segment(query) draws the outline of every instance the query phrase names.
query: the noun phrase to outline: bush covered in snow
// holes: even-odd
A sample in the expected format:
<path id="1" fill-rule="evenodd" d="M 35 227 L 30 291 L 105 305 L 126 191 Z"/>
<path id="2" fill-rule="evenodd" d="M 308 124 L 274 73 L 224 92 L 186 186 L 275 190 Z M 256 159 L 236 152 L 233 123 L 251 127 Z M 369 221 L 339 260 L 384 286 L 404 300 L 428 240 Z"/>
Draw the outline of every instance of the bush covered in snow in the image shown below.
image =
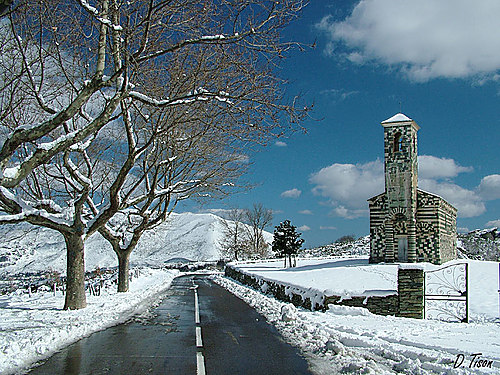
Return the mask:
<path id="1" fill-rule="evenodd" d="M 492 229 L 482 230 L 475 230 L 465 234 L 458 234 L 458 252 L 460 257 L 478 260 L 493 261 L 500 261 L 500 231 L 497 227 Z"/>
<path id="2" fill-rule="evenodd" d="M 302 257 L 342 256 L 359 255 L 369 255 L 370 249 L 369 236 L 360 237 L 360 238 L 356 240 L 350 241 L 351 236 L 343 236 L 338 240 L 334 243 L 310 249 L 306 249 L 299 252 L 299 256 Z"/>

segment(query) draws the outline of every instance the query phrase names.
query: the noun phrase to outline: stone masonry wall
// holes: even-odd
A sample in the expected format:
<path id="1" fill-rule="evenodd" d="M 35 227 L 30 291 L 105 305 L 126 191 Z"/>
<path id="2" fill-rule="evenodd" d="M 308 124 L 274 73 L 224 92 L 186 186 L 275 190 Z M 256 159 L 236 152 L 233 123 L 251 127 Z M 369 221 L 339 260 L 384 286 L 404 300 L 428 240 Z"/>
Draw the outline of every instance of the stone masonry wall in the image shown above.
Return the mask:
<path id="1" fill-rule="evenodd" d="M 398 315 L 398 304 L 399 300 L 397 294 L 382 297 L 372 296 L 368 297 L 364 296 L 354 296 L 348 299 L 343 299 L 339 296 L 329 296 L 325 297 L 325 305 L 328 306 L 329 304 L 345 306 L 366 308 L 372 313 L 380 315 Z"/>
<path id="2" fill-rule="evenodd" d="M 300 306 L 310 310 L 325 310 L 324 305 L 315 303 L 313 307 L 310 298 L 304 298 L 300 295 L 292 292 L 287 293 L 286 286 L 282 285 L 278 283 L 266 280 L 260 280 L 249 275 L 243 273 L 235 269 L 230 266 L 226 265 L 225 272 L 225 276 L 229 277 L 244 284 L 264 293 L 269 293 L 279 300 L 286 302 L 290 302 L 296 306 Z"/>
<path id="3" fill-rule="evenodd" d="M 329 304 L 356 307 L 363 307 L 368 309 L 372 313 L 380 315 L 393 315 L 403 317 L 418 318 L 423 319 L 423 269 L 404 269 L 400 268 L 398 271 L 398 294 L 395 294 L 383 297 L 371 296 L 356 296 L 346 299 L 336 295 L 329 296 L 325 296 L 322 303 L 314 302 L 314 306 L 309 298 L 304 298 L 299 294 L 287 291 L 287 287 L 276 282 L 259 279 L 244 273 L 228 265 L 225 269 L 225 275 L 231 278 L 262 292 L 271 294 L 279 300 L 292 303 L 296 306 L 300 306 L 312 310 L 327 310 Z"/>
<path id="4" fill-rule="evenodd" d="M 420 268 L 400 268 L 398 270 L 398 285 L 399 307 L 398 316 L 411 318 L 424 319 L 424 270 Z"/>

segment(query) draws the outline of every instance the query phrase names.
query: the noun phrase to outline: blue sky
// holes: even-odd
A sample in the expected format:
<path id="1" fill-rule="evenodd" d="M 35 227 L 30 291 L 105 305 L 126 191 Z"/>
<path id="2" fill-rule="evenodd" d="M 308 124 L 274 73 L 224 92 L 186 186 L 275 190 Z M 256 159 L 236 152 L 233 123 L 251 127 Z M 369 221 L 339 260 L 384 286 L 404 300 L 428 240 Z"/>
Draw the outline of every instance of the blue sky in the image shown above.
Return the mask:
<path id="1" fill-rule="evenodd" d="M 304 52 L 295 52 L 286 60 L 281 74 L 291 82 L 286 87 L 288 94 L 303 93 L 307 102 L 314 102 L 313 120 L 306 121 L 307 134 L 297 133 L 250 156 L 252 164 L 247 179 L 259 186 L 247 192 L 236 195 L 222 202 L 211 202 L 210 207 L 216 209 L 243 208 L 259 202 L 274 211 L 273 226 L 288 218 L 302 231 L 306 248 L 329 243 L 346 234 L 361 236 L 369 233 L 368 207 L 366 199 L 383 191 L 383 129 L 380 122 L 401 111 L 419 124 L 419 187 L 442 196 L 458 208 L 458 226 L 462 231 L 500 225 L 500 36 L 498 32 L 500 5 L 498 1 L 429 0 L 415 1 L 405 0 L 325 1 L 311 1 L 300 17 L 288 30 L 284 37 L 317 46 Z"/>

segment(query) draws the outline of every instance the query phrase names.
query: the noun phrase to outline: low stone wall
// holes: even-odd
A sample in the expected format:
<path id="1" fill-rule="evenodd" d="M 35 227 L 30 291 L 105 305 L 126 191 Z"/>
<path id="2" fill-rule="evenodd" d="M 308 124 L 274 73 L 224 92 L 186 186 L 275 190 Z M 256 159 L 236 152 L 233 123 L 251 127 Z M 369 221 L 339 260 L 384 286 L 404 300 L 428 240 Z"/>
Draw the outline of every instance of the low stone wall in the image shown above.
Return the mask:
<path id="1" fill-rule="evenodd" d="M 381 297 L 377 296 L 354 296 L 348 299 L 343 299 L 339 296 L 329 296 L 325 298 L 326 305 L 330 304 L 346 306 L 367 308 L 372 313 L 380 315 L 398 315 L 398 310 L 399 300 L 397 294 L 390 295 Z"/>
<path id="2" fill-rule="evenodd" d="M 300 294 L 295 293 L 287 286 L 271 281 L 257 278 L 251 275 L 246 274 L 236 269 L 228 264 L 225 269 L 225 275 L 233 279 L 262 292 L 271 294 L 279 300 L 292 303 L 296 306 L 300 306 L 312 310 L 327 310 L 329 304 L 346 306 L 367 308 L 370 312 L 380 315 L 389 315 L 423 319 L 423 314 L 424 292 L 423 279 L 424 273 L 423 269 L 407 268 L 409 269 L 401 268 L 398 271 L 398 293 L 386 296 L 355 296 L 348 298 L 335 295 L 318 298 L 312 302 L 310 298 L 305 298 Z"/>
<path id="3" fill-rule="evenodd" d="M 323 304 L 314 303 L 313 307 L 310 298 L 304 298 L 299 294 L 287 291 L 287 287 L 281 284 L 267 280 L 258 279 L 243 273 L 227 265 L 225 269 L 225 275 L 233 279 L 264 293 L 269 293 L 279 300 L 292 303 L 296 306 L 300 306 L 310 310 L 318 310 L 325 309 Z"/>

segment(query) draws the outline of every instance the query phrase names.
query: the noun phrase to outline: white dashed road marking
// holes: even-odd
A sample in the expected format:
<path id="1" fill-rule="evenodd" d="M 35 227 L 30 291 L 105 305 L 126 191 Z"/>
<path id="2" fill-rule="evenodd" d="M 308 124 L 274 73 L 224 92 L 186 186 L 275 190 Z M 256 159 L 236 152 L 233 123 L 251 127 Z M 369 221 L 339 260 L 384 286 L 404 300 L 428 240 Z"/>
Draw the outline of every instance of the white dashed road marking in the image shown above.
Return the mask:
<path id="1" fill-rule="evenodd" d="M 197 325 L 195 329 L 196 335 L 196 345 L 198 350 L 197 355 L 197 375 L 205 375 L 205 362 L 203 354 L 201 351 L 203 348 L 202 336 L 200 322 L 199 306 L 198 295 L 197 291 L 198 285 L 193 283 L 194 296 L 195 312 L 195 324 Z"/>
<path id="2" fill-rule="evenodd" d="M 202 348 L 203 347 L 201 333 L 201 327 L 196 327 L 196 345 L 198 348 Z"/>
<path id="3" fill-rule="evenodd" d="M 195 322 L 196 324 L 200 324 L 199 306 L 198 301 L 198 294 L 196 288 L 195 290 Z"/>
<path id="4" fill-rule="evenodd" d="M 203 354 L 200 352 L 198 352 L 197 355 L 197 375 L 205 375 L 205 367 Z"/>

